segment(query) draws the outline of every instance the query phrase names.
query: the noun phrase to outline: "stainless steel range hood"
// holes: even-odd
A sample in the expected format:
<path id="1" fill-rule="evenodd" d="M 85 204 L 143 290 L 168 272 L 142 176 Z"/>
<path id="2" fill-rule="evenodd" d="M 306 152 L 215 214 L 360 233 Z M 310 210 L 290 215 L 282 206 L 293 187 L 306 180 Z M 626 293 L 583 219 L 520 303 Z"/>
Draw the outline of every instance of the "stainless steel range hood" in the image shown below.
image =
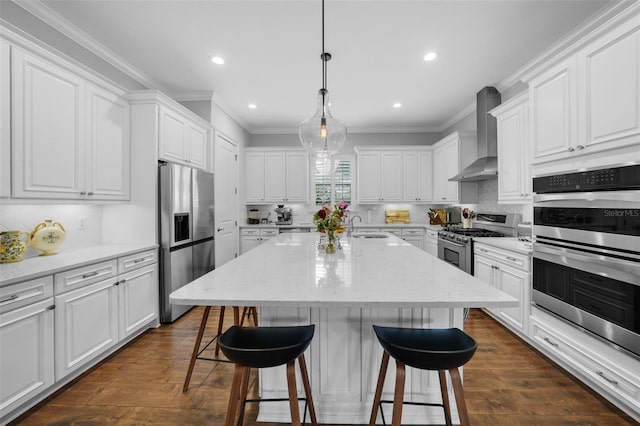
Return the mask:
<path id="1" fill-rule="evenodd" d="M 497 176 L 497 134 L 496 119 L 488 113 L 489 111 L 497 106 L 501 103 L 501 96 L 497 89 L 493 87 L 486 87 L 477 93 L 477 151 L 478 159 L 466 167 L 459 174 L 447 180 L 464 182 L 467 181 L 476 181 L 490 179 Z"/>

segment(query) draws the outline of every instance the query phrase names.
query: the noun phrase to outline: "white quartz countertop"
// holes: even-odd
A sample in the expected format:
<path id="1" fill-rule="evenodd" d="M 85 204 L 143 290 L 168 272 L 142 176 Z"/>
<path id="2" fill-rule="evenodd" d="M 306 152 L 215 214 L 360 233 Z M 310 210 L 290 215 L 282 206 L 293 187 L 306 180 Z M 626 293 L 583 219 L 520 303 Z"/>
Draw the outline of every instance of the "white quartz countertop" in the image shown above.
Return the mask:
<path id="1" fill-rule="evenodd" d="M 530 255 L 532 252 L 532 243 L 530 242 L 521 241 L 517 238 L 513 237 L 504 237 L 500 238 L 490 237 L 480 237 L 478 238 L 473 238 L 474 244 L 480 243 L 499 248 L 508 250 L 527 255 Z"/>
<path id="2" fill-rule="evenodd" d="M 46 256 L 39 256 L 25 259 L 19 262 L 3 264 L 0 264 L 0 286 L 8 285 L 57 273 L 66 270 L 116 258 L 151 249 L 157 248 L 157 244 L 142 244 L 140 245 L 104 245 L 88 247 L 80 249 L 68 250 L 60 249 L 58 255 Z"/>
<path id="3" fill-rule="evenodd" d="M 389 234 L 389 238 L 377 239 L 342 238 L 342 249 L 330 255 L 317 247 L 320 234 L 314 232 L 301 234 L 281 234 L 172 293 L 170 297 L 171 303 L 192 305 L 334 307 L 491 307 L 517 307 L 517 300 L 493 287 L 398 238 Z"/>

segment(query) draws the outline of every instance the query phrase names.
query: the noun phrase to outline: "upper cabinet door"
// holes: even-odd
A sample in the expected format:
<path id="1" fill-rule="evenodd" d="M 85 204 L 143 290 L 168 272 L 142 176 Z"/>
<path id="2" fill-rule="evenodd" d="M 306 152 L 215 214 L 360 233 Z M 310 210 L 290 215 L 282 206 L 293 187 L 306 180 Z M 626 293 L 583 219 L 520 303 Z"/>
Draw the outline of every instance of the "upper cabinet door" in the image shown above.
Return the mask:
<path id="1" fill-rule="evenodd" d="M 130 110 L 128 102 L 115 94 L 93 86 L 88 87 L 88 111 L 89 117 L 87 135 L 89 143 L 87 147 L 87 162 L 86 175 L 88 179 L 87 192 L 87 199 L 114 200 L 129 200 L 130 188 L 130 137 L 129 132 Z"/>
<path id="2" fill-rule="evenodd" d="M 265 175 L 264 152 L 247 152 L 245 155 L 245 162 L 244 166 L 245 170 L 245 188 L 246 202 L 250 204 L 255 203 L 261 203 L 265 202 L 264 196 L 265 192 Z"/>
<path id="3" fill-rule="evenodd" d="M 534 160 L 545 159 L 551 160 L 564 156 L 575 150 L 577 135 L 577 99 L 576 66 L 575 59 L 571 58 L 546 72 L 530 82 L 529 86 L 531 105 L 531 117 L 533 152 Z"/>
<path id="4" fill-rule="evenodd" d="M 580 93 L 584 95 L 584 99 L 581 103 L 580 124 L 581 134 L 580 141 L 585 145 L 585 153 L 594 149 L 603 149 L 636 143 L 640 134 L 640 19 L 635 19 L 622 24 L 581 51 L 578 56 L 580 76 Z M 606 142 L 612 143 L 597 147 L 593 146 Z"/>
<path id="5" fill-rule="evenodd" d="M 284 152 L 265 152 L 265 202 L 282 202 L 286 201 L 286 157 Z"/>
<path id="6" fill-rule="evenodd" d="M 187 134 L 188 152 L 189 154 L 188 161 L 192 166 L 204 169 L 207 169 L 207 148 L 208 132 L 200 127 L 192 124 L 188 125 Z"/>
<path id="7" fill-rule="evenodd" d="M 418 152 L 404 152 L 403 157 L 404 183 L 403 188 L 403 198 L 407 201 L 418 201 Z"/>
<path id="8" fill-rule="evenodd" d="M 11 138 L 11 131 L 10 96 L 4 95 L 11 93 L 10 66 L 10 45 L 3 40 L 0 40 L 0 93 L 3 93 L 0 97 L 0 198 L 5 198 L 9 197 L 11 193 L 11 189 L 10 185 L 11 181 Z"/>
<path id="9" fill-rule="evenodd" d="M 460 169 L 459 158 L 459 141 L 457 137 L 451 139 L 434 149 L 433 153 L 434 189 L 434 202 L 438 203 L 447 202 L 459 202 L 459 183 L 448 181 L 449 177 L 455 176 Z"/>
<path id="10" fill-rule="evenodd" d="M 403 157 L 402 152 L 383 152 L 381 154 L 381 160 L 380 167 L 382 172 L 381 187 L 381 201 L 387 202 L 396 201 L 402 201 L 403 197 Z"/>
<path id="11" fill-rule="evenodd" d="M 84 115 L 85 107 L 84 82 L 81 78 L 70 72 L 49 62 L 15 48 L 12 49 L 12 117 L 13 179 L 14 197 L 23 198 L 56 198 L 81 199 L 84 195 Z"/>
<path id="12" fill-rule="evenodd" d="M 184 164 L 188 158 L 188 145 L 186 141 L 187 128 L 188 124 L 185 118 L 166 108 L 160 107 L 160 132 L 159 139 L 160 158 L 171 161 L 176 161 Z"/>
<path id="13" fill-rule="evenodd" d="M 357 191 L 359 202 L 377 203 L 381 201 L 381 193 L 380 189 L 381 183 L 380 156 L 380 152 L 362 152 L 357 154 L 357 181 L 358 191 Z"/>
<path id="14" fill-rule="evenodd" d="M 432 152 L 418 152 L 417 157 L 417 189 L 418 201 L 425 202 L 425 201 L 430 202 L 433 198 L 433 180 L 432 173 L 433 175 L 432 164 Z"/>
<path id="15" fill-rule="evenodd" d="M 288 152 L 286 155 L 286 192 L 285 201 L 290 202 L 306 203 L 309 202 L 308 196 L 309 182 L 309 162 L 307 152 Z"/>

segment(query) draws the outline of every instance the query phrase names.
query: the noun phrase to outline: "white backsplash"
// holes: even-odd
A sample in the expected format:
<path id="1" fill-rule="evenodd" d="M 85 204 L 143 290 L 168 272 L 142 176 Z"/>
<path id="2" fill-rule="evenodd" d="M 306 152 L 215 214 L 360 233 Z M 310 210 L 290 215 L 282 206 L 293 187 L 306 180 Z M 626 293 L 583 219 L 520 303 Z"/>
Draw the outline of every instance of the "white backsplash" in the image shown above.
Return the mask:
<path id="1" fill-rule="evenodd" d="M 66 238 L 64 243 L 58 250 L 59 252 L 68 249 L 76 249 L 100 244 L 102 236 L 102 206 L 88 205 L 12 205 L 0 205 L 0 230 L 17 230 L 30 233 L 39 223 L 46 219 L 50 219 L 61 224 L 66 230 Z M 30 246 L 23 258 L 35 257 L 41 253 Z"/>

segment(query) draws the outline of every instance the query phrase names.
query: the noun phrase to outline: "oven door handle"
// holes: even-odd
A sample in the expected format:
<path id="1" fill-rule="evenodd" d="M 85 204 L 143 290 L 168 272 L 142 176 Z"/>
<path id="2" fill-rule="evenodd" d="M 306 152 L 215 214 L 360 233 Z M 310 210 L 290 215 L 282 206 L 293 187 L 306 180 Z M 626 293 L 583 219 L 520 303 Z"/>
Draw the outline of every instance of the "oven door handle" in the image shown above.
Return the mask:
<path id="1" fill-rule="evenodd" d="M 640 263 L 631 261 L 627 261 L 595 254 L 591 255 L 567 248 L 552 246 L 548 246 L 542 243 L 536 242 L 533 246 L 533 257 L 553 263 L 607 277 L 640 286 Z"/>
<path id="2" fill-rule="evenodd" d="M 465 245 L 453 242 L 449 240 L 444 240 L 442 239 L 438 241 L 443 241 L 444 243 L 452 245 L 457 247 L 464 248 L 465 246 Z"/>

